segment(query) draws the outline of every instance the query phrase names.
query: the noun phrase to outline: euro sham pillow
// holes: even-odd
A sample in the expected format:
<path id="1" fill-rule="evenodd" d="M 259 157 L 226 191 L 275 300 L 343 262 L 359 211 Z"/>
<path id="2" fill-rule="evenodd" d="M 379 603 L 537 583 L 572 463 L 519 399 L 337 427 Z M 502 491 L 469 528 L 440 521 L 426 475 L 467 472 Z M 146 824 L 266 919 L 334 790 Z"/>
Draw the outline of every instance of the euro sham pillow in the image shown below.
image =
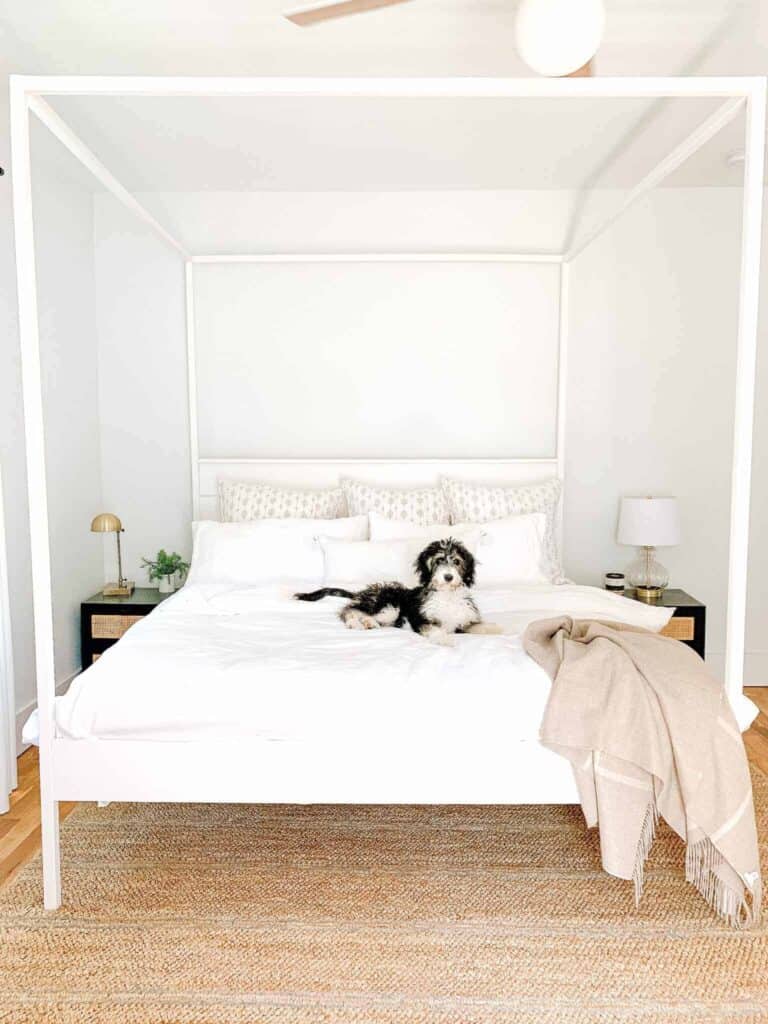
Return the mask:
<path id="1" fill-rule="evenodd" d="M 417 539 L 420 544 L 427 544 L 430 540 L 453 536 L 467 545 L 476 556 L 476 587 L 549 583 L 552 579 L 547 571 L 544 545 L 546 530 L 546 517 L 544 513 L 533 513 L 482 523 L 433 524 L 429 526 L 387 519 L 375 513 L 370 514 L 371 541 L 401 541 L 408 538 Z"/>
<path id="2" fill-rule="evenodd" d="M 343 543 L 362 540 L 369 533 L 367 516 L 333 519 L 280 519 L 238 523 L 223 523 L 215 521 L 193 522 L 193 555 L 187 582 L 191 584 L 217 584 L 259 585 L 267 583 L 284 583 L 321 586 L 324 572 L 324 556 L 319 540 L 321 535 L 334 537 Z"/>
<path id="3" fill-rule="evenodd" d="M 489 485 L 470 483 L 452 478 L 442 478 L 441 483 L 448 502 L 452 521 L 459 522 L 487 523 L 496 520 L 529 513 L 543 513 L 546 517 L 546 527 L 544 541 L 544 570 L 550 583 L 558 583 L 564 580 L 557 538 L 557 518 L 562 485 L 558 478 L 551 478 L 543 481 L 510 485 Z"/>
<path id="4" fill-rule="evenodd" d="M 348 478 L 342 478 L 341 486 L 346 497 L 348 512 L 351 516 L 375 512 L 390 519 L 403 520 L 424 524 L 448 521 L 449 516 L 447 496 L 440 487 L 433 487 L 400 489 L 376 486 Z"/>
<path id="5" fill-rule="evenodd" d="M 268 519 L 299 518 L 306 519 L 333 519 L 345 516 L 347 512 L 345 496 L 341 487 L 326 489 L 306 489 L 290 488 L 252 481 L 222 478 L 217 481 L 220 519 L 224 522 L 243 522 Z"/>

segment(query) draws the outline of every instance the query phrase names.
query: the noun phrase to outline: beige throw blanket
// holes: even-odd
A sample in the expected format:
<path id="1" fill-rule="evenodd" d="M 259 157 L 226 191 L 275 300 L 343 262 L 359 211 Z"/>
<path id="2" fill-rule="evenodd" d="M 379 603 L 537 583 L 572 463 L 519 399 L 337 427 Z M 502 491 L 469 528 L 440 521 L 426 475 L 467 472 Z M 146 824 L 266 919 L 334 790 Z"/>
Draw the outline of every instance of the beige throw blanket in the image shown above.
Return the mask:
<path id="1" fill-rule="evenodd" d="M 554 682 L 540 732 L 541 743 L 571 760 L 587 825 L 599 825 L 602 865 L 609 874 L 634 881 L 636 901 L 642 893 L 644 865 L 653 841 L 658 814 L 687 842 L 686 875 L 718 915 L 736 927 L 749 927 L 760 919 L 761 887 L 757 839 L 749 769 L 739 729 L 721 685 L 709 674 L 700 658 L 684 644 L 638 627 L 562 617 L 531 623 L 522 640 L 527 653 L 546 670 Z"/>

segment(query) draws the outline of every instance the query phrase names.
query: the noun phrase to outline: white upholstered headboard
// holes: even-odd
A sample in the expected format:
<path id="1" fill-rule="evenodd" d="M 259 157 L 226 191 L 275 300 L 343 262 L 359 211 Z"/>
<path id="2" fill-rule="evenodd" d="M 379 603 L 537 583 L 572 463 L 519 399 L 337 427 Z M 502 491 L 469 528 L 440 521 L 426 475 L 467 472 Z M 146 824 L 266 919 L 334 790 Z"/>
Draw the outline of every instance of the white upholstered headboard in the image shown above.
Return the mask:
<path id="1" fill-rule="evenodd" d="M 298 487 L 332 487 L 345 475 L 371 483 L 401 487 L 435 485 L 441 475 L 478 482 L 495 483 L 515 483 L 549 478 L 558 474 L 558 460 L 554 458 L 532 459 L 475 459 L 465 460 L 429 459 L 395 460 L 327 459 L 272 459 L 204 458 L 197 461 L 197 479 L 192 482 L 195 500 L 194 519 L 218 519 L 217 480 L 224 477 L 266 482 Z"/>

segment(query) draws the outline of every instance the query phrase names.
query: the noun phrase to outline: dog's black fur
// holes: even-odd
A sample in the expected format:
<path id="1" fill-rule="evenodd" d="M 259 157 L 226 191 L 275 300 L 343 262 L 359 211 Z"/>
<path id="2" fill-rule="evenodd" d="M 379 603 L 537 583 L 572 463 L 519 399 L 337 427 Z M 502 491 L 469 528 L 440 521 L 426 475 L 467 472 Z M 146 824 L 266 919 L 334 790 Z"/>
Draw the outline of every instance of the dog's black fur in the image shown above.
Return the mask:
<path id="1" fill-rule="evenodd" d="M 350 599 L 338 615 L 349 628 L 368 629 L 384 626 L 402 628 L 407 622 L 414 631 L 438 643 L 451 644 L 450 634 L 466 632 L 498 632 L 494 626 L 481 629 L 481 617 L 469 591 L 475 580 L 475 559 L 465 546 L 452 538 L 430 543 L 416 558 L 414 565 L 420 586 L 409 588 L 400 583 L 376 583 L 356 592 L 338 588 L 325 588 L 295 595 L 296 599 L 304 601 L 317 601 L 327 596 L 336 596 Z"/>

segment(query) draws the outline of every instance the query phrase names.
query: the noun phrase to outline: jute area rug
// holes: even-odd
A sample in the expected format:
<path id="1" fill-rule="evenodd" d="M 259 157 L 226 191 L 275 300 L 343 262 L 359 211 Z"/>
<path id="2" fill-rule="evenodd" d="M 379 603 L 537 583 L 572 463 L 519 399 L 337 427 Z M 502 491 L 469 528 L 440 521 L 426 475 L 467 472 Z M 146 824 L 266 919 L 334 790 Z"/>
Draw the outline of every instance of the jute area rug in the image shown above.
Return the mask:
<path id="1" fill-rule="evenodd" d="M 653 851 L 642 905 L 634 909 L 631 885 L 607 878 L 599 869 L 597 837 L 586 832 L 577 807 L 270 807 L 190 805 L 80 805 L 62 827 L 64 907 L 54 914 L 41 911 L 40 862 L 32 862 L 0 894 L 0 1021 L 22 1024 L 113 1022 L 124 1024 L 494 1024 L 736 1022 L 768 1021 L 768 927 L 742 934 L 722 926 L 682 876 L 683 847 L 663 828 Z M 763 841 L 768 833 L 768 780 L 755 769 L 754 786 Z"/>

